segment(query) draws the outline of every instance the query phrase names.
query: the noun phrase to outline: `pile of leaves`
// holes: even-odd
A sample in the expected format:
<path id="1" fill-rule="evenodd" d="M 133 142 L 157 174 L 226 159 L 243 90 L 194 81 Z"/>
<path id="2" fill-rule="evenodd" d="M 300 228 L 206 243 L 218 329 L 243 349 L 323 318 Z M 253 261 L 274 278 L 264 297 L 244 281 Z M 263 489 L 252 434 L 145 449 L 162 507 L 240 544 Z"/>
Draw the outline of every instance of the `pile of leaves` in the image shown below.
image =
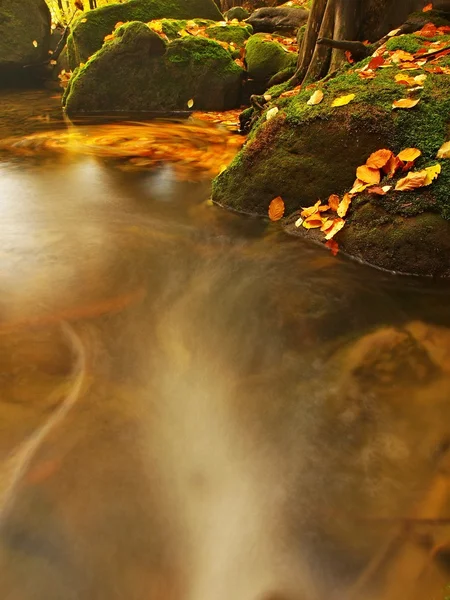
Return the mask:
<path id="1" fill-rule="evenodd" d="M 304 208 L 295 223 L 296 228 L 302 227 L 308 230 L 317 228 L 323 234 L 326 244 L 335 255 L 338 251 L 338 244 L 333 238 L 345 225 L 345 219 L 355 196 L 365 191 L 370 194 L 385 196 L 389 191 L 400 192 L 407 192 L 431 185 L 441 172 L 441 164 L 437 161 L 432 165 L 419 170 L 413 170 L 415 162 L 422 154 L 421 150 L 414 148 L 406 148 L 397 155 L 388 149 L 381 149 L 371 154 L 363 165 L 359 166 L 356 171 L 356 179 L 351 189 L 341 199 L 337 194 L 332 194 L 325 205 L 319 200 L 312 206 Z M 271 201 L 268 212 L 269 218 L 273 221 L 280 220 L 284 215 L 285 209 L 284 202 L 280 196 Z M 437 154 L 436 159 L 450 159 L 450 140 L 440 148 Z M 393 177 L 398 177 L 394 183 Z"/>
<path id="2" fill-rule="evenodd" d="M 229 164 L 244 141 L 243 137 L 232 135 L 224 128 L 209 127 L 205 124 L 176 123 L 159 121 L 148 123 L 115 124 L 75 127 L 62 131 L 51 131 L 24 137 L 5 140 L 0 143 L 0 149 L 22 156 L 41 157 L 46 154 L 52 155 L 69 153 L 94 156 L 114 160 L 116 166 L 122 170 L 153 169 L 165 164 L 170 164 L 173 168 L 175 176 L 181 180 L 197 181 L 214 177 Z"/>

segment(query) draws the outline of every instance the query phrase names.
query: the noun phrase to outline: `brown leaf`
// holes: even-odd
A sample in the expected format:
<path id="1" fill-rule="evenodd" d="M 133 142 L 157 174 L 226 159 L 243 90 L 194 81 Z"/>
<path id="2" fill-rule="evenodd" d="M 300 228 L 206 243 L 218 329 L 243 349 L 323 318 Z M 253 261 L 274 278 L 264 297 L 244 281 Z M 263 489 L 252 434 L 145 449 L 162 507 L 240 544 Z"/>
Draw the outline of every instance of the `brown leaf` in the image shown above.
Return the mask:
<path id="1" fill-rule="evenodd" d="M 400 169 L 404 166 L 404 163 L 398 157 L 394 156 L 392 156 L 388 163 L 383 168 L 383 172 L 389 176 L 390 178 Z"/>
<path id="2" fill-rule="evenodd" d="M 285 210 L 285 205 L 283 199 L 279 196 L 271 201 L 269 206 L 268 213 L 270 220 L 274 221 L 278 221 L 283 217 Z"/>
<path id="3" fill-rule="evenodd" d="M 329 239 L 325 244 L 326 247 L 330 249 L 333 256 L 335 256 L 337 255 L 339 250 L 339 246 L 337 242 L 333 239 Z"/>
<path id="4" fill-rule="evenodd" d="M 366 165 L 371 168 L 378 169 L 383 168 L 389 161 L 393 155 L 392 151 L 387 149 L 381 149 L 371 154 L 367 160 Z"/>
<path id="5" fill-rule="evenodd" d="M 337 212 L 339 206 L 340 200 L 339 196 L 335 194 L 333 194 L 329 197 L 328 201 L 328 205 L 331 207 L 329 208 L 335 212 Z"/>
<path id="6" fill-rule="evenodd" d="M 428 174 L 426 170 L 414 172 L 409 172 L 406 177 L 399 180 L 396 185 L 395 188 L 396 191 L 411 191 L 415 189 L 423 187 L 425 184 Z"/>
<path id="7" fill-rule="evenodd" d="M 380 174 L 379 169 L 370 168 L 366 165 L 361 165 L 363 166 L 358 167 L 356 173 L 357 178 L 363 182 L 367 184 L 378 184 L 380 181 Z"/>

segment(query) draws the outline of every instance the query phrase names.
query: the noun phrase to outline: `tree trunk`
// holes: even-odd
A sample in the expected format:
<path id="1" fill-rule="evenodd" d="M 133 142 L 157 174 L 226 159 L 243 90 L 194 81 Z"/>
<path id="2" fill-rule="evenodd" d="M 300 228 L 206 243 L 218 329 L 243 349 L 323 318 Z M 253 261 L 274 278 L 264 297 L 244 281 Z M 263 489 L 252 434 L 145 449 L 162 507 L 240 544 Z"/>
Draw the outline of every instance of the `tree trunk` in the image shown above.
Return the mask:
<path id="1" fill-rule="evenodd" d="M 300 48 L 296 74 L 291 81 L 295 84 L 299 83 L 316 81 L 337 70 L 345 60 L 345 54 L 344 49 L 332 48 L 329 43 L 320 43 L 324 37 L 328 41 L 357 41 L 362 42 L 366 40 L 374 42 L 380 39 L 390 31 L 404 23 L 411 12 L 422 9 L 426 5 L 426 0 L 314 0 L 304 37 Z"/>

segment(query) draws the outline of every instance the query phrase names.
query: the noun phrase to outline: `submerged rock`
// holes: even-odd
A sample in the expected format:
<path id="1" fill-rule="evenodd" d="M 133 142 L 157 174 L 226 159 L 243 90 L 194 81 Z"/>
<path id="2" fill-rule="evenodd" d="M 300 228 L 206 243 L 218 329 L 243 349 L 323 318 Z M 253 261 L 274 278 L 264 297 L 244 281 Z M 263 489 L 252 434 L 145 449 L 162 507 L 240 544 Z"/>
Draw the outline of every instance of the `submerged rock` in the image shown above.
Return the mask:
<path id="1" fill-rule="evenodd" d="M 276 74 L 295 65 L 297 61 L 297 53 L 287 52 L 281 44 L 275 41 L 266 38 L 264 34 L 255 34 L 247 41 L 245 58 L 249 77 L 255 80 L 263 82 L 267 82 Z"/>
<path id="2" fill-rule="evenodd" d="M 220 21 L 223 17 L 213 0 L 184 0 L 180 2 L 172 0 L 130 0 L 122 4 L 111 4 L 88 12 L 76 21 L 68 41 L 69 60 L 72 69 L 84 62 L 98 50 L 102 47 L 105 37 L 111 33 L 118 22 L 140 21 L 147 22 L 156 19 L 170 18 L 175 19 L 192 19 L 199 18 Z"/>
<path id="3" fill-rule="evenodd" d="M 67 113 L 72 115 L 81 112 L 144 111 L 201 110 L 226 110 L 239 106 L 243 71 L 234 61 L 230 53 L 216 42 L 202 37 L 188 36 L 167 43 L 144 23 L 132 22 L 118 28 L 112 40 L 107 42 L 86 64 L 75 71 L 70 81 L 63 100 Z"/>
<path id="4" fill-rule="evenodd" d="M 370 60 L 344 69 L 343 73 L 328 82 L 321 82 L 284 97 L 279 95 L 288 88 L 284 84 L 268 91 L 279 99 L 268 103 L 243 150 L 213 184 L 213 200 L 219 204 L 247 213 L 266 215 L 271 199 L 281 195 L 286 205 L 286 215 L 293 215 L 286 227 L 290 232 L 324 242 L 324 234 L 293 226 L 300 208 L 310 206 L 320 198 L 324 204 L 332 193 L 341 195 L 352 188 L 357 167 L 363 165 L 372 152 L 386 147 L 396 153 L 406 148 L 418 148 L 422 153 L 414 166 L 415 171 L 437 164 L 436 152 L 450 137 L 450 62 L 445 54 L 432 62 L 408 71 L 401 70 L 401 61 L 376 70 L 368 77 L 361 77 L 359 72 Z M 441 174 L 430 186 L 401 193 L 392 188 L 385 196 L 363 193 L 354 197 L 344 228 L 334 237 L 343 252 L 381 268 L 404 273 L 450 277 L 450 159 L 444 159 L 440 162 Z M 385 55 L 398 51 L 415 53 L 422 47 L 429 49 L 429 38 L 411 35 L 391 39 L 387 44 Z M 411 95 L 420 99 L 414 108 L 393 110 L 393 102 Z M 310 106 L 308 101 L 317 88 L 325 94 L 321 104 Z M 333 107 L 333 100 L 351 94 L 355 96 L 349 104 Z M 419 84 L 401 84 L 402 78 L 419 76 Z M 450 42 L 450 36 L 440 35 L 436 43 L 446 47 Z M 380 185 L 391 185 L 406 174 L 398 173 L 394 180 L 387 178 Z M 279 112 L 269 120 L 265 116 L 275 105 Z M 414 85 L 418 88 L 413 92 L 407 92 Z"/>
<path id="5" fill-rule="evenodd" d="M 51 19 L 49 10 L 44 0 L 1 0 L 0 5 L 0 87 L 16 80 L 21 81 L 31 80 L 34 74 L 32 67 L 38 65 L 47 59 L 50 41 L 51 26 Z"/>

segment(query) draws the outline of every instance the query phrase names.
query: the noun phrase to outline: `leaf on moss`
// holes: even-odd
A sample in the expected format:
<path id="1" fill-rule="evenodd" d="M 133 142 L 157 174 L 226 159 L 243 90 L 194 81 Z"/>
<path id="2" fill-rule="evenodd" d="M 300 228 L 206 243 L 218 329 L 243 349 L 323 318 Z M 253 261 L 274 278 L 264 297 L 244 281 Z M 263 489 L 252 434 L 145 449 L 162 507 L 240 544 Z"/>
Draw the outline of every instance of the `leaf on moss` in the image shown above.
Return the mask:
<path id="1" fill-rule="evenodd" d="M 402 161 L 407 163 L 412 162 L 414 162 L 422 153 L 419 149 L 415 148 L 407 148 L 403 150 L 398 154 L 398 158 Z"/>
<path id="2" fill-rule="evenodd" d="M 438 163 L 434 165 L 426 168 L 425 169 L 426 174 L 427 172 L 426 179 L 424 185 L 427 186 L 431 184 L 439 175 L 441 172 L 441 165 Z"/>
<path id="3" fill-rule="evenodd" d="M 278 107 L 274 107 L 270 109 L 269 109 L 266 114 L 266 120 L 268 121 L 275 117 L 276 115 L 279 111 Z"/>
<path id="4" fill-rule="evenodd" d="M 316 90 L 312 95 L 307 102 L 307 104 L 311 106 L 316 105 L 321 103 L 324 97 L 324 93 L 320 90 Z"/>
<path id="5" fill-rule="evenodd" d="M 437 158 L 446 159 L 450 158 L 450 140 L 442 145 L 437 154 Z"/>
<path id="6" fill-rule="evenodd" d="M 283 199 L 279 196 L 271 201 L 269 206 L 268 213 L 270 220 L 274 221 L 278 221 L 283 217 L 285 210 L 285 205 Z"/>
<path id="7" fill-rule="evenodd" d="M 356 98 L 355 94 L 350 94 L 348 95 L 342 96 L 335 99 L 332 104 L 332 107 L 340 107 L 348 104 Z"/>
<path id="8" fill-rule="evenodd" d="M 370 184 L 371 185 L 380 183 L 380 173 L 379 169 L 372 168 L 366 165 L 361 165 L 363 166 L 358 167 L 356 173 L 357 178 L 361 181 L 366 184 Z"/>
<path id="9" fill-rule="evenodd" d="M 420 99 L 416 99 L 407 98 L 403 99 L 397 100 L 393 102 L 392 108 L 397 109 L 410 109 L 416 106 L 420 101 Z"/>
<path id="10" fill-rule="evenodd" d="M 393 151 L 386 149 L 381 149 L 371 154 L 367 160 L 366 165 L 371 168 L 378 169 L 383 168 L 389 161 L 393 155 Z"/>
<path id="11" fill-rule="evenodd" d="M 411 191 L 415 189 L 423 187 L 427 178 L 428 174 L 426 170 L 420 170 L 422 171 L 410 172 L 403 178 L 398 181 L 395 187 L 395 191 Z"/>
<path id="12" fill-rule="evenodd" d="M 388 163 L 383 168 L 383 172 L 389 176 L 390 179 L 399 169 L 401 169 L 404 165 L 403 161 L 396 156 L 392 156 Z"/>

